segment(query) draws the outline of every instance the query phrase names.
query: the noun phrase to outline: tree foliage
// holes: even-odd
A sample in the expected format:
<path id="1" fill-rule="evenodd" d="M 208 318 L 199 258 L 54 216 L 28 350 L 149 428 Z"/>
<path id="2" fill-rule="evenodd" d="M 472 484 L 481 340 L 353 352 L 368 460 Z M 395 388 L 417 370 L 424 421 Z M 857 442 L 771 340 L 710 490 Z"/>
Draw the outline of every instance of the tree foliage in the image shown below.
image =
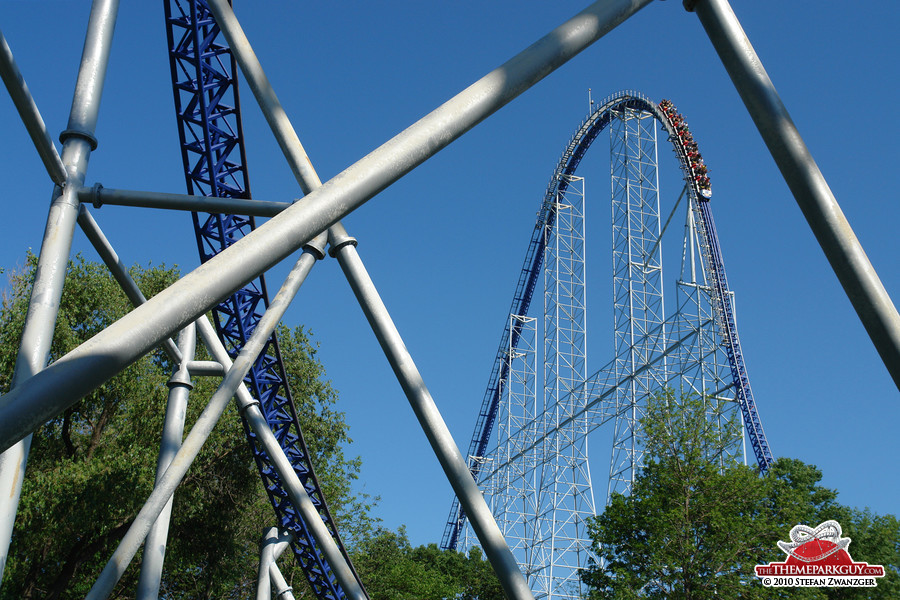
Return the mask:
<path id="1" fill-rule="evenodd" d="M 171 367 L 163 354 L 153 352 L 138 361 L 35 432 L 2 591 L 1 598 L 79 598 L 85 595 L 152 489 Z M 163 582 L 163 595 L 168 598 L 202 598 L 244 596 L 254 587 L 259 540 L 263 527 L 274 525 L 274 517 L 250 456 L 239 416 L 229 407 L 177 492 Z M 350 439 L 343 413 L 335 409 L 337 394 L 327 381 L 309 336 L 301 327 L 281 330 L 281 346 L 299 417 L 333 514 L 352 540 L 368 537 L 375 521 L 368 513 L 372 501 L 350 488 L 360 469 L 359 459 L 344 454 Z M 132 309 L 103 266 L 78 258 L 70 264 L 50 356 L 52 362 Z M 30 256 L 26 268 L 12 275 L 0 311 L 0 389 L 8 391 L 35 269 L 35 259 Z M 149 298 L 177 278 L 177 270 L 161 266 L 132 269 L 132 275 Z M 186 422 L 189 429 L 219 381 L 195 378 Z M 115 598 L 133 597 L 140 556 L 136 558 L 116 589 Z M 287 577 L 302 583 L 298 567 L 281 567 Z"/>
<path id="2" fill-rule="evenodd" d="M 152 490 L 172 366 L 164 353 L 148 354 L 35 432 L 0 598 L 83 598 Z M 500 600 L 503 596 L 495 575 L 476 549 L 466 554 L 440 551 L 435 545 L 412 548 L 403 530 L 392 532 L 379 527 L 371 511 L 376 501 L 352 489 L 361 467 L 360 458 L 348 455 L 349 427 L 337 405 L 338 397 L 317 357 L 317 346 L 303 328 L 279 327 L 278 334 L 282 357 L 308 450 L 327 502 L 373 600 L 416 599 Z M 250 598 L 255 592 L 260 537 L 263 529 L 274 524 L 274 516 L 249 453 L 240 417 L 229 407 L 176 493 L 162 583 L 161 598 Z M 125 314 L 132 307 L 103 266 L 78 257 L 69 267 L 49 359 L 51 363 Z M 0 390 L 9 390 L 36 263 L 30 255 L 25 269 L 11 274 L 0 310 Z M 176 270 L 163 266 L 131 269 L 132 275 L 149 298 L 179 277 Z M 194 378 L 186 425 L 190 429 L 219 380 Z M 278 561 L 297 598 L 313 598 L 302 572 L 287 553 Z M 140 565 L 139 553 L 116 587 L 113 598 L 133 598 Z"/>
<path id="3" fill-rule="evenodd" d="M 412 548 L 402 527 L 397 533 L 383 529 L 362 543 L 355 554 L 354 562 L 372 600 L 436 600 L 445 599 L 468 600 L 504 600 L 505 596 L 495 575 L 478 548 L 472 548 L 467 555 L 461 552 L 441 550 L 434 544 Z"/>
<path id="4" fill-rule="evenodd" d="M 716 406 L 708 399 L 687 396 L 678 400 L 670 390 L 652 399 L 641 425 L 646 435 L 647 465 L 636 478 L 630 496 L 614 495 L 604 513 L 589 522 L 589 534 L 600 563 L 592 563 L 581 576 L 590 589 L 590 598 L 638 599 L 789 598 L 898 598 L 898 570 L 900 563 L 900 530 L 895 516 L 879 516 L 841 506 L 836 501 L 836 492 L 820 485 L 822 474 L 816 467 L 791 459 L 778 459 L 765 477 L 760 477 L 755 469 L 730 461 L 724 449 L 737 423 L 721 423 Z M 755 579 L 754 565 L 785 559 L 775 542 L 789 539 L 789 530 L 800 522 L 814 526 L 827 519 L 837 519 L 853 541 L 850 549 L 855 559 L 884 565 L 888 573 L 875 590 L 839 588 L 765 588 Z"/>

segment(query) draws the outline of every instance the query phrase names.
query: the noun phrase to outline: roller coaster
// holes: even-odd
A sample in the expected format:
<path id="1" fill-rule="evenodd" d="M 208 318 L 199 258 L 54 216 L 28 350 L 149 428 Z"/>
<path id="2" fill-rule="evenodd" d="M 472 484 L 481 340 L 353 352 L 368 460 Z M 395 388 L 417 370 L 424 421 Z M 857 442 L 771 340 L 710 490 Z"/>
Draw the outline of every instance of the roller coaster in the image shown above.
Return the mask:
<path id="1" fill-rule="evenodd" d="M 737 406 L 759 470 L 765 474 L 773 460 L 753 397 L 741 347 L 721 251 L 711 211 L 712 189 L 707 167 L 685 119 L 667 99 L 658 104 L 636 92 L 622 92 L 605 99 L 581 124 L 566 146 L 544 194 L 468 452 L 470 471 L 491 502 L 495 515 L 538 597 L 582 598 L 577 571 L 585 566 L 590 545 L 584 521 L 596 511 L 588 453 L 588 434 L 610 420 L 616 422 L 608 492 L 627 493 L 642 462 L 639 419 L 649 396 L 670 389 L 701 395 L 720 405 L 709 412 L 714 426 L 732 417 Z M 592 375 L 587 376 L 586 230 L 584 180 L 576 171 L 593 142 L 608 128 L 610 132 L 615 323 L 615 359 Z M 656 123 L 671 145 L 683 175 L 684 189 L 663 221 L 661 210 Z M 665 298 L 663 272 L 664 238 L 679 208 L 683 209 L 684 236 L 676 241 L 682 257 L 673 297 Z M 454 500 L 440 546 L 446 549 L 467 548 L 478 541 L 466 528 L 466 514 Z M 543 315 L 531 315 L 531 302 L 541 280 L 544 288 Z M 543 323 L 543 355 L 536 353 L 536 322 Z M 736 439 L 722 444 L 734 452 L 740 450 Z"/>
<path id="2" fill-rule="evenodd" d="M 339 262 L 456 494 L 442 545 L 455 549 L 465 529 L 479 541 L 510 598 L 567 597 L 583 551 L 583 537 L 567 528 L 595 509 L 581 464 L 563 470 L 552 460 L 524 460 L 544 443 L 573 450 L 576 463 L 586 462 L 586 433 L 610 419 L 616 423 L 609 491 L 625 491 L 641 461 L 638 422 L 640 399 L 661 385 L 681 385 L 714 398 L 725 397 L 741 417 L 761 472 L 773 461 L 749 385 L 710 204 L 712 188 L 706 166 L 682 116 L 671 106 L 631 92 L 610 97 L 584 122 L 563 153 L 544 198 L 465 463 L 360 260 L 341 219 L 632 15 L 651 0 L 616 0 L 594 4 L 325 184 L 321 183 L 226 0 L 168 0 L 164 3 L 174 101 L 187 195 L 127 191 L 86 184 L 88 158 L 97 145 L 95 129 L 118 5 L 117 0 L 94 0 L 71 113 L 57 152 L 4 37 L 0 39 L 0 73 L 55 188 L 30 307 L 12 389 L 0 399 L 1 483 L 7 490 L 0 532 L 4 563 L 32 432 L 149 350 L 161 346 L 179 367 L 172 381 L 188 382 L 193 371 L 223 372 L 222 384 L 185 440 L 162 448 L 156 486 L 87 597 L 106 598 L 144 541 L 154 536 L 165 545 L 171 496 L 228 402 L 237 401 L 253 455 L 278 520 L 261 554 L 258 597 L 291 597 L 274 559 L 290 545 L 317 598 L 367 598 L 367 594 L 349 559 L 310 462 L 285 377 L 274 328 L 313 265 L 328 252 Z M 608 126 L 621 147 L 613 151 L 614 253 L 642 256 L 642 279 L 616 274 L 617 342 L 615 361 L 588 378 L 584 356 L 583 180 L 574 173 L 591 142 Z M 192 210 L 201 266 L 149 301 L 143 297 L 89 212 L 88 203 Z M 137 309 L 49 367 L 45 362 L 76 221 L 85 232 Z M 685 180 L 686 234 L 704 279 L 680 279 L 679 308 L 671 320 L 662 309 L 661 266 L 653 262 L 672 217 L 661 224 L 656 185 L 656 123 L 671 141 Z M 300 203 L 258 202 L 249 191 L 236 71 L 242 71 L 306 198 Z M 739 60 L 753 55 L 748 43 L 729 33 L 737 20 L 724 0 L 685 1 L 687 10 L 696 10 L 742 93 L 768 99 L 751 109 L 768 137 L 796 139 L 770 81 Z M 896 310 L 885 312 L 873 269 L 825 248 L 890 370 L 896 353 Z M 573 505 L 544 507 L 538 485 L 528 510 L 500 511 L 495 519 L 475 481 L 484 482 L 498 499 L 532 480 L 570 487 Z M 807 181 L 813 161 L 801 144 L 778 156 L 796 196 L 814 195 L 836 207 L 833 197 Z M 536 331 L 528 309 L 540 275 L 544 276 L 544 412 L 536 408 L 534 386 Z M 278 294 L 270 300 L 262 273 L 301 248 L 301 255 Z M 139 594 L 142 599 L 158 596 L 163 557 L 145 552 Z M 194 334 L 199 336 L 218 365 L 193 362 Z M 642 211 L 640 230 L 655 234 L 633 236 L 629 215 Z M 496 427 L 502 432 L 494 455 L 488 448 Z M 167 419 L 166 437 L 184 427 Z M 648 367 L 671 362 L 680 366 L 670 371 Z M 551 407 L 560 420 L 538 419 Z M 845 224 L 826 221 L 821 227 L 844 230 Z M 273 217 L 256 228 L 254 217 Z M 729 49 L 746 45 L 735 59 Z M 619 260 L 630 271 L 638 263 Z M 549 527 L 538 519 L 551 514 Z"/>

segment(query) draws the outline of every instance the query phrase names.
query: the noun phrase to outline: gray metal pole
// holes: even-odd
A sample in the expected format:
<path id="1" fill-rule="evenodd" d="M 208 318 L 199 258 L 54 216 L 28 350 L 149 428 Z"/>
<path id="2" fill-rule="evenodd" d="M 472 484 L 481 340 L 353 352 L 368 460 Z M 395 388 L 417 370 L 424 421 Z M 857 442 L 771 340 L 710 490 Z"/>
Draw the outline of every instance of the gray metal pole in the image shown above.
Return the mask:
<path id="1" fill-rule="evenodd" d="M 95 0 L 92 6 L 67 130 L 71 133 L 64 137 L 62 160 L 67 173 L 65 188 L 55 186 L 39 257 L 28 310 L 11 386 L 13 390 L 28 388 L 25 382 L 43 369 L 48 358 L 61 296 L 79 204 L 75 192 L 82 185 L 93 145 L 93 139 L 118 6 L 118 0 Z M 30 433 L 41 423 L 36 423 L 2 446 L 4 451 L 0 459 L 0 580 L 5 566 L 31 440 Z"/>
<path id="2" fill-rule="evenodd" d="M 66 408 L 179 329 L 206 312 L 236 290 L 312 240 L 321 233 L 554 70 L 653 0 L 608 0 L 595 3 L 401 133 L 168 288 L 32 378 L 27 384 L 0 397 L 0 450 L 5 449 Z"/>
<path id="3" fill-rule="evenodd" d="M 900 316 L 804 142 L 727 0 L 687 0 L 684 6 L 694 9 L 805 217 L 895 383 L 900 389 Z"/>
<path id="4" fill-rule="evenodd" d="M 258 568 L 258 572 L 256 596 L 256 600 L 271 600 L 271 579 L 269 573 L 270 565 L 274 564 L 275 561 L 273 549 L 273 544 L 277 541 L 278 531 L 277 527 L 272 527 L 265 530 L 260 546 L 260 556 Z"/>
<path id="5" fill-rule="evenodd" d="M 533 595 L 487 504 L 439 411 L 428 389 L 365 268 L 356 251 L 356 241 L 346 233 L 339 224 L 329 230 L 330 253 L 336 257 L 386 356 L 427 438 L 470 521 L 507 597 L 511 599 L 533 599 Z"/>
<path id="6" fill-rule="evenodd" d="M 274 600 L 294 600 L 294 596 L 292 592 L 292 587 L 289 586 L 279 568 L 278 567 L 277 563 L 273 563 L 270 568 L 270 574 L 275 591 Z"/>
<path id="7" fill-rule="evenodd" d="M 392 366 L 435 452 L 462 504 L 473 522 L 473 526 L 497 575 L 510 598 L 533 598 L 525 580 L 483 497 L 475 484 L 466 464 L 430 395 L 387 311 L 355 250 L 354 243 L 339 222 L 328 228 L 329 241 Z M 222 0 L 211 0 L 210 6 L 272 130 L 304 193 L 308 194 L 321 187 L 321 182 L 297 135 L 228 3 Z"/>
<path id="8" fill-rule="evenodd" d="M 192 324 L 182 330 L 178 340 L 178 346 L 183 359 L 168 383 L 170 388 L 159 452 L 156 480 L 158 482 L 170 464 L 181 445 L 184 429 L 189 395 L 192 385 L 188 365 L 193 360 L 196 344 L 196 326 Z M 136 595 L 137 600 L 158 600 L 173 501 L 171 496 L 148 533 L 145 543 Z"/>
<path id="9" fill-rule="evenodd" d="M 95 600 L 107 598 L 144 539 L 154 521 L 179 484 L 232 397 L 236 397 L 247 419 L 276 468 L 295 507 L 301 515 L 348 597 L 357 600 L 366 600 L 365 595 L 337 545 L 324 524 L 262 414 L 256 401 L 237 394 L 244 377 L 253 364 L 317 258 L 314 252 L 308 251 L 302 254 L 222 382 L 142 508 L 89 593 L 86 600 Z M 201 336 L 205 332 L 201 322 Z"/>
<path id="10" fill-rule="evenodd" d="M 89 188 L 85 187 L 78 190 L 78 198 L 83 203 L 92 203 L 96 207 L 107 205 L 115 205 L 189 211 L 269 217 L 274 216 L 289 207 L 292 203 L 230 198 L 225 198 L 142 191 L 136 191 L 106 188 L 98 184 Z"/>
<path id="11" fill-rule="evenodd" d="M 265 530 L 261 541 L 260 560 L 258 571 L 257 592 L 256 596 L 257 600 L 271 600 L 273 576 L 271 575 L 273 566 L 277 572 L 276 560 L 284 550 L 288 547 L 294 535 L 289 532 L 280 532 L 278 528 L 272 527 Z"/>
<path id="12" fill-rule="evenodd" d="M 66 182 L 66 171 L 61 159 L 51 139 L 35 102 L 16 64 L 11 50 L 4 36 L 0 30 L 0 75 L 27 130 L 49 175 L 53 182 L 61 186 Z"/>

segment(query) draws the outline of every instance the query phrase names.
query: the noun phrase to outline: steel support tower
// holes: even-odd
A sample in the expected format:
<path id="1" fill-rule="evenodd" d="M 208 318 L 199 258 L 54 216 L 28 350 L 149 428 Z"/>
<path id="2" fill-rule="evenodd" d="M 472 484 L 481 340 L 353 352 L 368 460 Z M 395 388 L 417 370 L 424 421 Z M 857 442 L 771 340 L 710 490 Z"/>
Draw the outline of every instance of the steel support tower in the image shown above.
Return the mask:
<path id="1" fill-rule="evenodd" d="M 525 568 L 532 578 L 532 588 L 538 595 L 549 594 L 556 588 L 570 589 L 581 597 L 577 571 L 588 549 L 584 520 L 595 513 L 587 451 L 587 425 L 582 384 L 587 374 L 586 347 L 586 310 L 584 178 L 563 174 L 550 210 L 554 212 L 554 226 L 545 226 L 543 317 L 543 413 L 537 417 L 541 432 L 539 448 L 540 463 L 535 466 L 539 489 L 538 513 L 535 520 L 534 561 Z"/>
<path id="2" fill-rule="evenodd" d="M 510 326 L 519 330 L 521 335 L 518 348 L 509 343 L 507 359 L 509 377 L 500 393 L 504 399 L 500 406 L 502 411 L 498 416 L 498 453 L 495 460 L 508 468 L 492 469 L 493 465 L 486 465 L 493 475 L 487 484 L 492 502 L 491 508 L 495 515 L 499 515 L 498 524 L 511 548 L 520 555 L 528 557 L 526 563 L 533 561 L 530 554 L 535 545 L 535 520 L 538 513 L 536 468 L 538 464 L 536 444 L 538 432 L 537 382 L 539 381 L 536 364 L 538 354 L 537 345 L 538 318 L 510 315 Z M 478 542 L 473 537 L 463 541 L 465 547 Z"/>
<path id="3" fill-rule="evenodd" d="M 610 125 L 610 150 L 612 225 L 614 342 L 613 373 L 616 381 L 623 381 L 625 385 L 617 386 L 613 399 L 616 415 L 612 455 L 609 473 L 609 492 L 629 493 L 634 478 L 635 466 L 642 463 L 642 451 L 637 424 L 642 415 L 647 396 L 664 387 L 668 364 L 663 353 L 666 343 L 663 277 L 657 144 L 657 122 L 652 113 L 626 106 L 615 109 Z M 654 363 L 657 368 L 640 368 Z"/>
<path id="4" fill-rule="evenodd" d="M 706 167 L 684 119 L 669 103 L 657 104 L 637 93 L 623 92 L 609 97 L 584 121 L 564 151 L 543 200 L 512 305 L 518 311 L 510 315 L 470 448 L 470 470 L 490 498 L 498 522 L 507 524 L 518 543 L 511 545 L 537 598 L 577 599 L 583 595 L 577 570 L 586 566 L 590 544 L 584 523 L 596 510 L 588 450 L 589 433 L 609 422 L 613 437 L 606 492 L 628 494 L 645 457 L 640 422 L 649 398 L 673 390 L 676 396 L 695 394 L 707 399 L 709 419 L 720 428 L 731 418 L 742 418 L 758 465 L 764 472 L 772 460 L 752 397 L 737 337 L 732 294 L 726 285 L 724 265 L 709 207 L 711 192 Z M 587 298 L 585 208 L 585 178 L 574 173 L 591 144 L 603 130 L 609 130 L 612 279 L 612 360 L 589 376 L 587 366 Z M 542 281 L 544 291 L 541 353 L 537 358 L 542 395 L 504 393 L 515 384 L 516 363 L 534 354 L 524 327 L 533 292 Z M 659 141 L 670 143 L 676 157 L 669 168 L 681 170 L 683 182 L 673 194 L 660 192 Z M 466 515 L 451 511 L 444 537 L 445 545 L 455 537 L 466 544 L 475 539 L 459 526 Z M 724 457 L 741 452 L 740 438 L 723 439 Z M 680 265 L 668 279 L 663 275 L 664 256 Z M 492 413 L 501 424 L 498 438 L 489 445 Z M 533 405 L 538 411 L 529 421 Z"/>

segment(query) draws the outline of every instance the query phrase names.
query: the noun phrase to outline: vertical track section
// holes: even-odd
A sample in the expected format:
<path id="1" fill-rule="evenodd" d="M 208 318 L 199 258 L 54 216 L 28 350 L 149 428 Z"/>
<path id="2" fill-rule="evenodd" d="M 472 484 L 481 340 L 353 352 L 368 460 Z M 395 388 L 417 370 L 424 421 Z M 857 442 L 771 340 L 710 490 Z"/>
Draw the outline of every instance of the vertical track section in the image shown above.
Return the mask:
<path id="1" fill-rule="evenodd" d="M 761 473 L 767 472 L 774 459 L 768 444 L 756 406 L 745 365 L 734 314 L 731 295 L 729 291 L 722 255 L 709 202 L 700 201 L 700 209 L 709 248 L 708 252 L 716 291 L 714 296 L 718 301 L 717 311 L 721 322 L 720 327 L 725 333 L 723 343 L 728 357 L 737 398 L 743 414 L 749 439 Z"/>
<path id="2" fill-rule="evenodd" d="M 204 0 L 164 0 L 166 25 L 177 122 L 188 194 L 217 197 L 250 199 L 248 171 L 241 124 L 235 62 L 228 46 Z M 245 384 L 260 404 L 268 424 L 279 441 L 324 522 L 346 558 L 346 551 L 317 480 L 300 427 L 284 369 L 277 340 L 273 333 L 245 380 Z M 317 598 L 338 600 L 346 597 L 302 519 L 290 501 L 270 460 L 245 421 L 244 426 L 250 448 L 282 530 L 294 533 L 293 550 Z M 235 359 L 269 304 L 264 277 L 260 277 L 238 291 L 214 310 L 214 319 L 218 333 L 230 355 Z M 201 261 L 205 262 L 249 233 L 255 226 L 253 217 L 217 214 L 192 213 Z"/>
<path id="3" fill-rule="evenodd" d="M 711 295 L 722 345 L 728 358 L 737 401 L 741 409 L 746 429 L 760 472 L 765 473 L 774 461 L 758 412 L 745 366 L 721 249 L 710 206 L 710 199 L 712 194 L 706 167 L 685 121 L 669 101 L 663 100 L 657 107 L 658 117 L 668 131 L 686 179 L 699 206 L 699 217 L 701 221 L 701 244 L 706 257 L 708 276 L 715 293 Z"/>

